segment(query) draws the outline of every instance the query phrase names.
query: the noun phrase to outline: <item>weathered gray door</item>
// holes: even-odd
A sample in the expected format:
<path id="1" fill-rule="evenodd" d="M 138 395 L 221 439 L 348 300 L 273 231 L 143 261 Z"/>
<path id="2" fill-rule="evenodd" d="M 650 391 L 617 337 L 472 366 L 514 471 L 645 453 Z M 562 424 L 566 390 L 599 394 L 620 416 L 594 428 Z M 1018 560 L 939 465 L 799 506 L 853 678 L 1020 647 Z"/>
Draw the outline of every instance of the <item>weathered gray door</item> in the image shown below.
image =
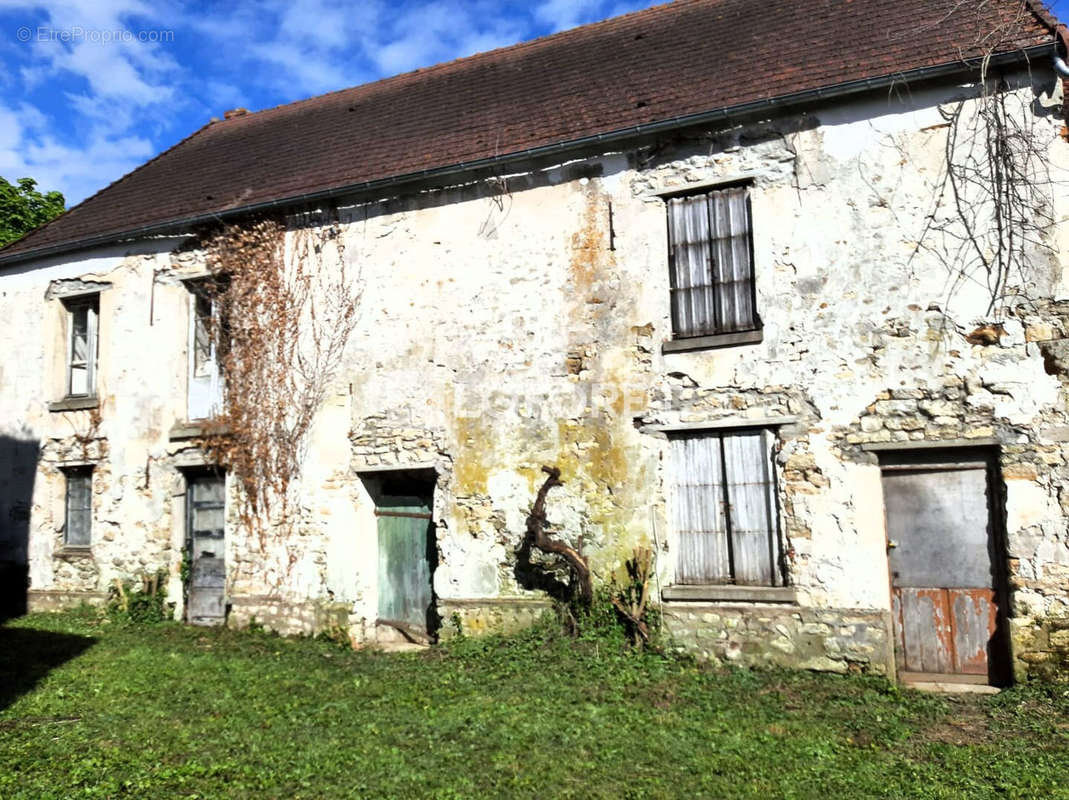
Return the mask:
<path id="1" fill-rule="evenodd" d="M 187 497 L 187 542 L 191 566 L 187 594 L 187 622 L 198 625 L 221 625 L 225 620 L 225 591 L 226 573 L 224 548 L 225 490 L 224 478 L 219 475 L 203 475 L 189 478 Z"/>
<path id="2" fill-rule="evenodd" d="M 999 620 L 992 517 L 989 499 L 988 462 L 982 458 L 951 463 L 911 464 L 884 467 L 883 477 L 898 670 L 906 675 L 994 678 L 992 663 L 1001 664 L 998 632 Z"/>
<path id="3" fill-rule="evenodd" d="M 427 632 L 433 603 L 432 574 L 433 549 L 431 511 L 429 502 L 417 497 L 384 496 L 377 499 L 377 507 L 379 564 L 378 577 L 378 617 L 380 621 L 397 624 Z"/>

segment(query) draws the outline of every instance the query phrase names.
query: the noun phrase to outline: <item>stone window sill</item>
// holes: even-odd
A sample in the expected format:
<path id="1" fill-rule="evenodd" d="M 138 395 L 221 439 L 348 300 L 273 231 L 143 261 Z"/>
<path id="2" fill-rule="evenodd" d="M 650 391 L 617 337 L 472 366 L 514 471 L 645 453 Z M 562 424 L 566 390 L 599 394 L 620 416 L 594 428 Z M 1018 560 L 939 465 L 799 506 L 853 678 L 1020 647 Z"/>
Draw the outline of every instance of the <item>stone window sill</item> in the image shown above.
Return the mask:
<path id="1" fill-rule="evenodd" d="M 71 559 L 92 559 L 93 557 L 91 546 L 80 547 L 76 546 L 65 546 L 55 553 L 56 558 Z"/>
<path id="2" fill-rule="evenodd" d="M 186 422 L 176 423 L 169 432 L 169 440 L 174 441 L 201 438 L 210 435 L 221 435 L 231 432 L 228 426 L 215 424 L 210 421 L 204 421 Z"/>
<path id="3" fill-rule="evenodd" d="M 59 412 L 81 410 L 85 410 L 99 408 L 100 403 L 98 396 L 69 396 L 58 401 L 50 402 L 47 409 L 51 412 Z"/>
<path id="4" fill-rule="evenodd" d="M 704 336 L 676 339 L 662 343 L 662 353 L 674 353 L 755 344 L 763 342 L 763 329 L 726 333 Z"/>
<path id="5" fill-rule="evenodd" d="M 797 604 L 797 590 L 793 587 L 774 587 L 727 585 L 674 585 L 662 589 L 662 599 L 666 601 L 731 602 L 776 603 Z"/>

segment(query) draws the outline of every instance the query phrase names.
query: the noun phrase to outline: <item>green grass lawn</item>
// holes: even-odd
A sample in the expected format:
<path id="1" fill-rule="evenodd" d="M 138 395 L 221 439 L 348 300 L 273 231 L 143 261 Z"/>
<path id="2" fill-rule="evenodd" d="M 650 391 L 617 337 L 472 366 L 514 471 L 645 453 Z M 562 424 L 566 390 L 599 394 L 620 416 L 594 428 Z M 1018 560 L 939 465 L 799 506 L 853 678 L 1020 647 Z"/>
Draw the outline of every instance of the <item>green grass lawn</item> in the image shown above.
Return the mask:
<path id="1" fill-rule="evenodd" d="M 794 673 L 727 671 L 654 655 L 632 656 L 608 640 L 563 641 L 547 628 L 519 638 L 468 640 L 423 653 L 400 655 L 343 651 L 331 643 L 168 624 L 138 627 L 107 623 L 89 614 L 29 615 L 0 629 L 0 798 L 342 797 L 811 798 L 1034 798 L 1069 797 L 1069 687 L 1029 687 L 990 697 L 940 697 L 900 690 L 880 680 Z"/>

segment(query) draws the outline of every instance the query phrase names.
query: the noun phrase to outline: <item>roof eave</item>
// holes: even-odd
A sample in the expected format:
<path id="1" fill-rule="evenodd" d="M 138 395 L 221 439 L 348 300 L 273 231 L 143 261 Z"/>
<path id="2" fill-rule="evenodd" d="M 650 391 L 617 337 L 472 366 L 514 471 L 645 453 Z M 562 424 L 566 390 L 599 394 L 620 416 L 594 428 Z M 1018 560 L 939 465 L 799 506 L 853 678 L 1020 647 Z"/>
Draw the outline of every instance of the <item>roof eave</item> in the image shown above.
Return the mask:
<path id="1" fill-rule="evenodd" d="M 5 255 L 0 249 L 0 267 L 130 240 L 177 233 L 202 224 L 223 222 L 233 218 L 277 209 L 353 195 L 466 173 L 510 163 L 581 150 L 596 144 L 608 144 L 713 122 L 721 122 L 775 108 L 805 105 L 889 87 L 899 83 L 934 79 L 967 73 L 979 66 L 979 59 L 962 60 L 787 94 L 634 126 L 500 155 L 353 184 L 164 221 L 126 230 L 108 233 Z M 1054 55 L 1056 44 L 1051 42 L 993 55 L 988 62 L 989 66 L 1001 66 L 1017 63 L 1030 63 L 1033 59 Z"/>

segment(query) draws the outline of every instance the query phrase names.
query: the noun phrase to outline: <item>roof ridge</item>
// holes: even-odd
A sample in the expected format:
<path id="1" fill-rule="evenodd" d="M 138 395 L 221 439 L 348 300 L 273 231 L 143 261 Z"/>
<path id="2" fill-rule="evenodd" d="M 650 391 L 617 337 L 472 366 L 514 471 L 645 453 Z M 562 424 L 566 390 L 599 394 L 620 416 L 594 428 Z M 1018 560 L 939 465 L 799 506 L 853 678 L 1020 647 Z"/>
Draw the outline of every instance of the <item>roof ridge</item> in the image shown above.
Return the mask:
<path id="1" fill-rule="evenodd" d="M 232 123 L 342 94 L 359 90 L 368 90 L 419 76 L 431 74 L 465 63 L 475 63 L 490 57 L 543 45 L 552 40 L 558 41 L 611 23 L 615 25 L 630 17 L 655 13 L 662 13 L 669 8 L 696 4 L 710 0 L 664 0 L 658 4 L 570 28 L 523 41 L 483 51 L 376 79 L 372 81 L 341 88 L 257 110 L 223 121 Z M 712 0 L 714 4 L 720 0 Z"/>
<path id="2" fill-rule="evenodd" d="M 107 190 L 122 183 L 155 162 L 173 151 L 207 129 L 214 123 L 209 121 L 171 146 L 163 150 L 153 157 L 80 201 L 49 221 L 29 231 L 22 236 L 0 247 L 0 254 L 17 244 L 26 241 L 36 234 L 40 233 Z"/>

